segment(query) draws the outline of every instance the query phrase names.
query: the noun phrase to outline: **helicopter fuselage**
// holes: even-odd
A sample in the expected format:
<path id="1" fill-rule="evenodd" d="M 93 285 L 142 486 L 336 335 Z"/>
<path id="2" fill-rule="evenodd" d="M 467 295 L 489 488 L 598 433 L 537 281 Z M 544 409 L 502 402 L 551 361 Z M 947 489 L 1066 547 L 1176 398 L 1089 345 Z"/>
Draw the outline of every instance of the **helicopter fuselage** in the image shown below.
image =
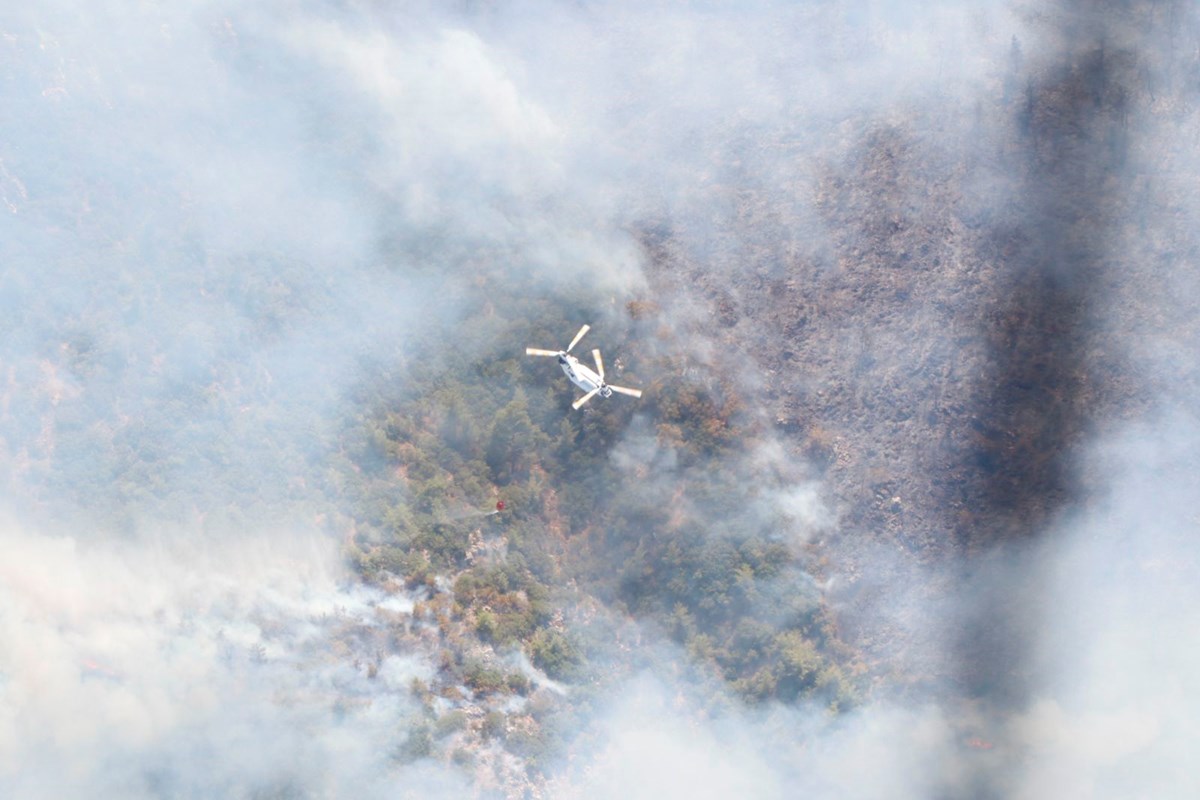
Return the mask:
<path id="1" fill-rule="evenodd" d="M 598 374 L 571 355 L 561 351 L 558 355 L 558 363 L 569 379 L 577 386 L 586 392 L 590 392 L 599 387 L 599 395 L 606 398 L 611 396 L 612 390 L 606 385 Z"/>

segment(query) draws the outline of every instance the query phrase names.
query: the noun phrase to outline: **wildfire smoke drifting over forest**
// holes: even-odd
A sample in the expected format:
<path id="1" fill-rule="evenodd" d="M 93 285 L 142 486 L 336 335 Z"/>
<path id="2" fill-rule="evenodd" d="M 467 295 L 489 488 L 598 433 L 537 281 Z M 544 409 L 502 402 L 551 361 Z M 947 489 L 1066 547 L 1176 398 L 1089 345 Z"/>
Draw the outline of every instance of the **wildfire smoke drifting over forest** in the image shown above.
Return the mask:
<path id="1" fill-rule="evenodd" d="M 1187 3 L 1103 2 L 642 4 L 424 4 L 197 0 L 165 7 L 59 2 L 0 12 L 0 68 L 9 114 L 0 143 L 0 729 L 0 796 L 22 798 L 103 796 L 990 797 L 1192 797 L 1198 663 L 1194 490 L 1197 467 L 1196 159 L 1200 18 Z M 570 388 L 522 349 L 562 341 L 587 321 L 613 379 L 647 394 L 570 411 Z"/>

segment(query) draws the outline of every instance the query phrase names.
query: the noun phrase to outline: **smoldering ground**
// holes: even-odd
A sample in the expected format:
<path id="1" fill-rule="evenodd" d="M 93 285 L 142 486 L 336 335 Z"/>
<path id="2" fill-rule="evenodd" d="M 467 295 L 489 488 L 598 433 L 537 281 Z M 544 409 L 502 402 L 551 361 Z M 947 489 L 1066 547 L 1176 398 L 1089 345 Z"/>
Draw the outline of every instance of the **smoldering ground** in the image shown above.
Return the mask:
<path id="1" fill-rule="evenodd" d="M 410 710 L 400 684 L 430 667 L 395 651 L 381 689 L 336 651 L 341 608 L 356 603 L 326 546 L 295 549 L 296 530 L 345 509 L 323 469 L 354 406 L 346 390 L 375 369 L 401 384 L 410 343 L 463 314 L 479 263 L 504 262 L 509 283 L 550 294 L 574 283 L 602 287 L 606 300 L 657 293 L 666 341 L 713 370 L 731 370 L 748 398 L 782 421 L 779 484 L 792 533 L 806 541 L 814 521 L 872 541 L 832 546 L 833 605 L 861 630 L 877 691 L 841 721 L 809 709 L 733 713 L 715 722 L 686 705 L 664 710 L 677 676 L 661 676 L 595 717 L 607 745 L 585 755 L 595 772 L 563 793 L 683 795 L 697 763 L 710 765 L 703 787 L 770 796 L 803 787 L 823 796 L 1192 795 L 1182 754 L 1195 740 L 1187 700 L 1194 665 L 1188 486 L 1195 424 L 1183 408 L 1195 383 L 1195 315 L 1188 307 L 1192 160 L 1188 155 L 1197 19 L 1182 7 L 1108 3 L 1029 6 L 863 3 L 629 8 L 543 4 L 461 10 L 319 4 L 118 9 L 49 4 L 0 16 L 9 118 L 0 147 L 5 498 L 20 518 L 5 533 L 2 786 L 17 796 L 204 794 L 286 790 L 300 795 L 464 790 L 448 772 L 401 768 L 381 756 Z M 1071 414 L 1032 449 L 1010 448 L 996 469 L 995 444 L 1057 394 L 1079 392 L 1078 364 L 1093 364 L 1086 386 L 1109 392 L 1115 416 Z M 1107 271 L 1085 288 L 1048 285 L 1037 269 L 1104 253 L 1129 255 L 1126 277 Z M 1014 519 L 1035 534 L 1013 554 L 954 549 L 954 538 L 982 545 L 1014 497 Z M 972 491 L 920 489 L 961 443 Z M 946 293 L 924 262 L 987 264 Z M 635 428 L 622 452 L 674 468 Z M 813 480 L 806 459 L 825 463 L 824 497 L 786 489 Z M 1009 627 L 985 651 L 994 666 L 981 669 L 978 630 L 999 622 Z M 338 712 L 326 698 L 361 693 L 370 704 Z M 1030 365 L 1069 323 L 1062 355 Z M 1013 288 L 1014 247 L 1035 274 Z M 918 322 L 877 326 L 883 305 Z M 1013 406 L 989 394 L 1011 383 L 1025 393 Z M 1111 195 L 1133 178 L 1137 202 Z M 1064 497 L 1077 471 L 1090 489 Z M 658 238 L 673 258 L 638 248 Z M 770 296 L 791 316 L 768 316 Z M 942 227 L 939 202 L 956 210 Z"/>

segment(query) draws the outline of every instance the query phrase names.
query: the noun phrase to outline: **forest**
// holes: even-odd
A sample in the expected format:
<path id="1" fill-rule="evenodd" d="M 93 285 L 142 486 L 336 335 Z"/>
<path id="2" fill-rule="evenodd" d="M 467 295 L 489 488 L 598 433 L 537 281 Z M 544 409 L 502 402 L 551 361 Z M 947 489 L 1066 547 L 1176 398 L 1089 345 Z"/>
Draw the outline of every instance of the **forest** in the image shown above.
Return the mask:
<path id="1" fill-rule="evenodd" d="M 423 691 L 457 700 L 465 686 L 490 709 L 533 688 L 511 659 L 516 652 L 570 694 L 546 695 L 532 706 L 530 727 L 506 745 L 528 759 L 534 738 L 541 758 L 562 754 L 572 743 L 563 717 L 665 654 L 657 643 L 640 651 L 640 633 L 614 651 L 611 638 L 631 623 L 662 635 L 687 655 L 687 669 L 697 690 L 714 682 L 748 703 L 811 703 L 834 712 L 854 708 L 862 691 L 854 652 L 841 643 L 810 576 L 817 559 L 804 547 L 809 533 L 774 496 L 786 487 L 777 465 L 757 463 L 772 433 L 746 413 L 734 381 L 683 369 L 687 359 L 654 342 L 655 312 L 632 302 L 595 325 L 586 344 L 603 348 L 612 380 L 645 389 L 643 398 L 597 398 L 577 412 L 569 406 L 579 394 L 551 360 L 525 357 L 525 344 L 554 345 L 597 310 L 584 302 L 489 295 L 455 332 L 464 341 L 491 341 L 492 349 L 467 357 L 437 338 L 425 345 L 399 394 L 377 397 L 373 409 L 343 433 L 346 465 L 337 481 L 363 510 L 346 545 L 359 573 L 367 582 L 424 593 L 414 616 L 436 626 L 442 654 L 436 680 Z M 430 721 L 434 730 L 467 725 L 457 709 Z M 487 737 L 499 722 L 477 719 L 471 732 Z M 723 691 L 705 688 L 705 703 L 722 703 Z M 489 513 L 501 499 L 505 509 Z"/>
<path id="2" fill-rule="evenodd" d="M 65 1 L 0 11 L 0 76 L 13 120 L 0 137 L 0 636 L 0 793 L 15 798 L 658 797 L 990 798 L 1200 796 L 1188 758 L 1200 736 L 1195 483 L 1200 472 L 1197 140 L 1200 118 L 1200 19 L 1188 3 L 1122 0 L 905 4 L 872 0 L 758 4 L 214 2 L 96 6 Z M 580 393 L 550 359 L 526 357 L 525 347 L 560 349 L 585 322 L 593 327 L 575 353 L 601 349 L 610 380 L 645 392 L 571 406 Z"/>

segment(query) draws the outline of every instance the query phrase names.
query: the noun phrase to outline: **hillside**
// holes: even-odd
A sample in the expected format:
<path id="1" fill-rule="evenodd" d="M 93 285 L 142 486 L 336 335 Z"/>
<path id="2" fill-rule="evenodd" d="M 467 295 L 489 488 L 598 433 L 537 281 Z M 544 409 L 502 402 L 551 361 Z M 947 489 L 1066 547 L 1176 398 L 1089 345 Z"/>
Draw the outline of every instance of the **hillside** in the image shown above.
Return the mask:
<path id="1" fill-rule="evenodd" d="M 262 3 L 243 8 L 196 0 L 180 6 L 99 9 L 66 2 L 0 13 L 0 73 L 12 113 L 0 153 L 0 636 L 0 795 L 21 800 L 82 797 L 883 798 L 1194 797 L 1200 789 L 1185 757 L 1199 738 L 1195 478 L 1199 474 L 1196 141 L 1200 16 L 1174 2 L 930 3 L 582 4 Z M 561 348 L 584 322 L 593 327 L 576 352 L 602 351 L 610 380 L 645 391 L 570 407 L 579 394 L 550 359 L 525 357 L 524 347 Z"/>

